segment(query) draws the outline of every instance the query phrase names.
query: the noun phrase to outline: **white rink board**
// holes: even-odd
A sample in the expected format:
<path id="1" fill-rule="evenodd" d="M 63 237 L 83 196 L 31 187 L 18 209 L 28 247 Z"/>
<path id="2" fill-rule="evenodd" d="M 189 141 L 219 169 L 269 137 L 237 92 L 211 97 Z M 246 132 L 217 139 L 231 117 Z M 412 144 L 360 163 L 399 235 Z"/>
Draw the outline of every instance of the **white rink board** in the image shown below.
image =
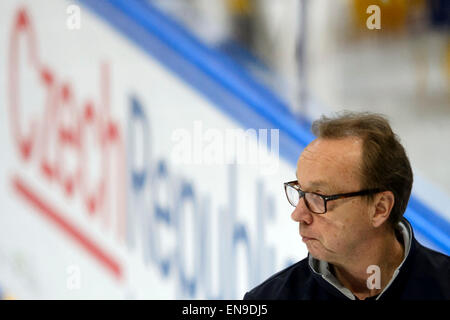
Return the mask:
<path id="1" fill-rule="evenodd" d="M 242 128 L 204 97 L 87 10 L 81 6 L 81 30 L 69 30 L 66 26 L 68 2 L 58 0 L 16 1 L 0 1 L 0 136 L 3 153 L 0 159 L 0 289 L 15 298 L 48 299 L 136 298 L 140 299 L 223 298 L 240 299 L 247 290 L 288 264 L 306 256 L 307 251 L 298 234 L 298 225 L 290 219 L 291 208 L 285 199 L 282 183 L 295 178 L 295 168 L 282 159 L 274 158 L 279 167 L 271 174 L 263 174 L 256 165 L 204 164 L 178 164 L 172 157 L 174 132 L 183 129 L 192 134 L 193 154 L 208 145 L 207 141 L 194 148 L 199 126 L 203 137 L 210 128 L 225 136 L 226 130 Z M 191 191 L 193 196 L 184 208 L 180 199 Z M 12 57 L 14 43 L 18 43 L 17 60 Z M 132 172 L 142 174 L 133 183 Z"/>

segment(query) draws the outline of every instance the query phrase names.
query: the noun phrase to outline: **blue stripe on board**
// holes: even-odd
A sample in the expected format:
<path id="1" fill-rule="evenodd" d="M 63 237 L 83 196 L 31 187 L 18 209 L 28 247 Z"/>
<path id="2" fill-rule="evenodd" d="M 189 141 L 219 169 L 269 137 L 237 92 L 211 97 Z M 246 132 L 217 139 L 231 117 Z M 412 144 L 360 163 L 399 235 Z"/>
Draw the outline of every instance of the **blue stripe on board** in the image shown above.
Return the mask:
<path id="1" fill-rule="evenodd" d="M 314 137 L 309 131 L 298 124 L 294 117 L 286 111 L 286 106 L 268 90 L 254 80 L 244 71 L 237 68 L 226 57 L 216 50 L 207 47 L 199 41 L 176 22 L 145 1 L 131 0 L 78 0 L 121 32 L 136 45 L 158 60 L 187 83 L 212 101 L 215 106 L 241 124 L 246 128 L 274 128 L 280 130 L 280 155 L 294 166 L 301 151 Z M 450 254 L 450 223 L 412 195 L 405 215 L 410 221 L 414 228 L 440 251 Z"/>

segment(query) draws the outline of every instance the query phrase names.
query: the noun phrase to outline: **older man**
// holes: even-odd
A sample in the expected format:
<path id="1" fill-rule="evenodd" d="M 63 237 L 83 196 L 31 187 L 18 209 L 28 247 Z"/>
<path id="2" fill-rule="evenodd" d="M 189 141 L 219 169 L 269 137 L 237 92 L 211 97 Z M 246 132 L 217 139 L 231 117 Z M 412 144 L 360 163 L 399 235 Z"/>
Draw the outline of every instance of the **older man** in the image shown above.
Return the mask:
<path id="1" fill-rule="evenodd" d="M 317 138 L 305 148 L 297 163 L 296 180 L 284 184 L 287 200 L 295 207 L 291 215 L 292 219 L 299 223 L 299 233 L 309 252 L 308 257 L 276 274 L 246 294 L 244 299 L 350 299 L 354 300 L 373 299 L 450 299 L 450 257 L 426 248 L 417 242 L 411 226 L 403 216 L 411 193 L 413 176 L 410 164 L 404 149 L 385 118 L 378 114 L 345 112 L 333 118 L 323 117 L 313 123 L 313 132 Z"/>

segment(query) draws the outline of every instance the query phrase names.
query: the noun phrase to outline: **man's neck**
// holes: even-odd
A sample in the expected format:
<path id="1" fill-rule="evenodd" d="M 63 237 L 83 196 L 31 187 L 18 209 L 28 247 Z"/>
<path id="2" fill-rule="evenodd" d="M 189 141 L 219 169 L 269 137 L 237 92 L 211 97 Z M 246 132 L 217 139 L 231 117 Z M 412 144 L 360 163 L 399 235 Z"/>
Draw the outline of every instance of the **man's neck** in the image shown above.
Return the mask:
<path id="1" fill-rule="evenodd" d="M 374 239 L 357 250 L 343 263 L 334 263 L 331 270 L 340 283 L 351 291 L 359 299 L 364 299 L 379 294 L 389 282 L 393 275 L 395 270 L 402 262 L 404 255 L 404 248 L 401 242 L 396 237 L 392 231 L 388 237 L 382 236 Z M 380 286 L 373 286 L 369 287 L 367 281 L 377 269 L 379 266 L 380 276 Z M 369 266 L 375 266 L 375 269 L 368 269 Z"/>

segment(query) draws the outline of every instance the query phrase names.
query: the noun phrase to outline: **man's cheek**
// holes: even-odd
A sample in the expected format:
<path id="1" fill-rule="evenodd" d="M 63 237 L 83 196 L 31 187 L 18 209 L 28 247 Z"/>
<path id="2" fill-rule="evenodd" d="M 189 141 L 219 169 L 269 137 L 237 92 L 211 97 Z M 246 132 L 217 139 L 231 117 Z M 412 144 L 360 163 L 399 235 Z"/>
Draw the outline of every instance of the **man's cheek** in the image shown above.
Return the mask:
<path id="1" fill-rule="evenodd" d="M 339 252 L 340 250 L 341 244 L 341 240 L 339 236 L 335 234 L 328 234 L 321 242 L 322 245 L 328 250 L 334 252 Z"/>
<path id="2" fill-rule="evenodd" d="M 325 235 L 323 236 L 329 235 L 334 238 L 336 238 L 340 236 L 340 234 L 345 234 L 346 231 L 348 227 L 348 221 L 346 221 L 346 219 L 343 215 L 336 212 L 333 212 L 333 216 L 330 216 L 322 221 L 322 230 L 326 231 Z"/>
<path id="3" fill-rule="evenodd" d="M 319 239 L 323 246 L 328 249 L 332 251 L 338 252 L 342 248 L 345 237 L 348 227 L 343 223 L 336 221 L 329 222 L 323 229 L 327 231 L 322 235 L 321 239 Z"/>

